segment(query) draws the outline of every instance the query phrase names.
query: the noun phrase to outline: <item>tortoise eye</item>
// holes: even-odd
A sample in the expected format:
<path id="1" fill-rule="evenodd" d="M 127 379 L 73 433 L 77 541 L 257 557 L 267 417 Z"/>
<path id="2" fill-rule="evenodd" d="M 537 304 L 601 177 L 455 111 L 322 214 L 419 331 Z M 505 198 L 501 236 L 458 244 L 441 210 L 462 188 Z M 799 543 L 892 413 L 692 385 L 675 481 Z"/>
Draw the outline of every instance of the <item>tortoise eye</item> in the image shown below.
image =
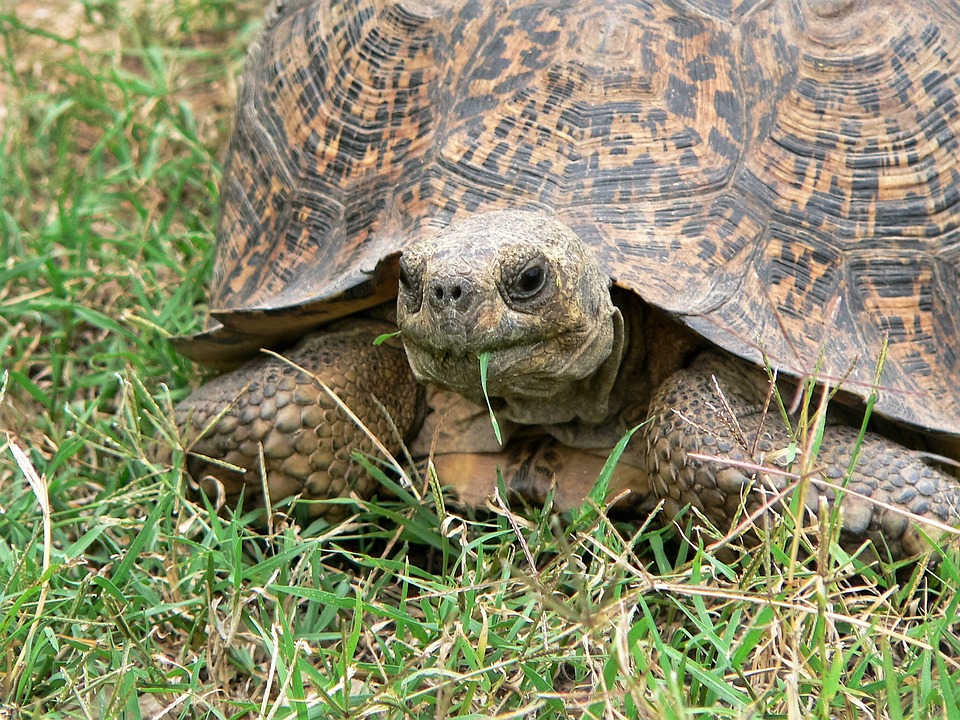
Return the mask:
<path id="1" fill-rule="evenodd" d="M 537 295 L 545 286 L 547 275 L 546 269 L 541 259 L 537 259 L 526 266 L 521 270 L 512 284 L 511 293 L 514 299 L 523 300 L 529 299 Z"/>

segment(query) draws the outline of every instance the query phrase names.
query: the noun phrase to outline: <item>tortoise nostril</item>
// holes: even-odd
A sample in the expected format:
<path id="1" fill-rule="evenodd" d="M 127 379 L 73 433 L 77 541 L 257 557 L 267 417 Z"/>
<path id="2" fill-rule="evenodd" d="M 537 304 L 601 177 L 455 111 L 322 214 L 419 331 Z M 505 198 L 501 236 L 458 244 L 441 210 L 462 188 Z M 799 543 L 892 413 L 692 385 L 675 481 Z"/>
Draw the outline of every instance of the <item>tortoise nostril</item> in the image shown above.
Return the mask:
<path id="1" fill-rule="evenodd" d="M 449 278 L 447 279 L 436 279 L 430 284 L 429 295 L 432 305 L 438 309 L 450 309 L 461 311 L 465 309 L 470 303 L 471 290 L 468 282 L 460 278 Z"/>

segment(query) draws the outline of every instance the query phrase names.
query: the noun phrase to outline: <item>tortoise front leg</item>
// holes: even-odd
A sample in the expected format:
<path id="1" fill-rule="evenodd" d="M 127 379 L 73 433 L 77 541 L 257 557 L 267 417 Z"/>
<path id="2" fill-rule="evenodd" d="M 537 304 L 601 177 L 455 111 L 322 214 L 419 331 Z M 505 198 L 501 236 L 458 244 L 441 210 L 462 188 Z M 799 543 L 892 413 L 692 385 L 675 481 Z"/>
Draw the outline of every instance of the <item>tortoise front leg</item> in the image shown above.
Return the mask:
<path id="1" fill-rule="evenodd" d="M 412 376 L 404 351 L 395 340 L 375 347 L 375 338 L 396 328 L 374 320 L 349 320 L 336 327 L 308 336 L 284 355 L 291 363 L 269 356 L 258 358 L 203 385 L 175 407 L 175 419 L 188 450 L 187 467 L 189 474 L 209 494 L 221 497 L 227 505 L 235 505 L 242 493 L 245 508 L 261 506 L 264 477 L 273 503 L 298 493 L 311 500 L 346 496 L 351 490 L 365 498 L 373 492 L 374 482 L 352 457 L 355 450 L 374 454 L 374 442 L 335 402 L 315 378 L 325 382 L 392 454 L 399 452 L 401 442 L 377 402 L 381 403 L 406 440 L 423 418 L 423 389 Z M 311 504 L 312 515 L 330 514 L 331 505 Z M 305 368 L 308 375 L 289 363 Z"/>
<path id="2" fill-rule="evenodd" d="M 644 428 L 642 439 L 655 492 L 663 497 L 668 516 L 690 504 L 723 530 L 745 510 L 753 512 L 768 498 L 786 488 L 794 480 L 780 473 L 754 473 L 750 467 L 763 464 L 784 469 L 790 438 L 773 403 L 765 416 L 763 411 L 769 383 L 765 373 L 719 354 L 706 353 L 690 368 L 674 373 L 657 392 L 651 403 L 651 422 Z M 834 486 L 844 486 L 847 491 L 842 496 L 842 541 L 851 547 L 870 539 L 880 549 L 887 546 L 894 557 L 907 557 L 927 547 L 917 531 L 916 517 L 954 526 L 960 523 L 960 481 L 925 461 L 926 455 L 871 432 L 861 439 L 856 428 L 838 425 L 827 427 L 814 465 L 816 472 L 811 478 L 804 504 L 813 511 L 823 497 L 831 506 L 839 493 Z M 861 451 L 851 476 L 847 479 L 847 468 L 858 443 Z M 927 529 L 935 537 L 942 531 L 934 524 Z M 695 453 L 711 460 L 691 457 Z"/>

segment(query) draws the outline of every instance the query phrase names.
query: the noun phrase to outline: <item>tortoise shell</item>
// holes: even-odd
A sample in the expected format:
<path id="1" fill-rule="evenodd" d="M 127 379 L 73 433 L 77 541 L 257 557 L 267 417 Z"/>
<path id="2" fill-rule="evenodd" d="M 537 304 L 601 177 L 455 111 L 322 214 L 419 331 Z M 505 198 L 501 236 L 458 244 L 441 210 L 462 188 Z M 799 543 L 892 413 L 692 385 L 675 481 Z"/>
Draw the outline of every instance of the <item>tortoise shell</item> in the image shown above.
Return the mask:
<path id="1" fill-rule="evenodd" d="M 590 244 L 616 284 L 669 312 L 724 349 L 759 363 L 764 354 L 786 371 L 800 376 L 814 369 L 864 398 L 871 394 L 879 357 L 885 353 L 877 409 L 891 417 L 933 430 L 960 433 L 960 4 L 954 0 L 722 0 L 632 1 L 323 0 L 278 6 L 248 60 L 225 169 L 208 332 L 180 343 L 186 354 L 205 362 L 226 362 L 396 296 L 397 257 L 407 242 L 471 214 L 501 208 L 549 209 Z"/>

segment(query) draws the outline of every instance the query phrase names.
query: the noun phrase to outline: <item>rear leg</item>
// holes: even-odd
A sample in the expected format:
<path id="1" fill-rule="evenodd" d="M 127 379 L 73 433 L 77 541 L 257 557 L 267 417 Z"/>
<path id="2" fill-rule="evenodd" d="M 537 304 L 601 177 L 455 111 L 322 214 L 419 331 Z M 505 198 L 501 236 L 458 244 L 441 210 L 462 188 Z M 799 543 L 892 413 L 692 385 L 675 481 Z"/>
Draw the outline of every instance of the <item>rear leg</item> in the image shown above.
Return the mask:
<path id="1" fill-rule="evenodd" d="M 668 515 L 676 514 L 687 505 L 695 507 L 722 530 L 741 514 L 744 502 L 748 513 L 757 509 L 769 495 L 784 489 L 791 480 L 782 475 L 767 472 L 760 476 L 732 463 L 783 465 L 790 438 L 777 411 L 762 415 L 768 384 L 765 374 L 724 356 L 707 352 L 692 367 L 673 374 L 656 393 L 651 404 L 651 422 L 643 429 L 643 442 L 655 492 L 663 497 Z M 960 481 L 925 461 L 925 455 L 878 434 L 868 432 L 862 440 L 859 458 L 841 501 L 843 513 L 842 540 L 850 547 L 872 539 L 878 548 L 888 547 L 893 557 L 906 557 L 926 548 L 910 515 L 949 525 L 960 524 Z M 810 483 L 804 505 L 814 510 L 822 497 L 832 504 L 838 493 L 828 485 L 844 485 L 853 451 L 859 441 L 859 432 L 849 426 L 828 426 L 815 465 L 819 472 Z M 715 461 L 690 457 L 691 453 L 712 457 Z M 713 377 L 723 392 L 724 402 L 719 397 Z M 941 532 L 933 525 L 928 530 L 935 536 Z"/>
<path id="2" fill-rule="evenodd" d="M 311 376 L 275 357 L 266 356 L 256 359 L 203 385 L 175 407 L 175 419 L 188 451 L 187 471 L 205 492 L 234 507 L 242 494 L 246 508 L 263 505 L 262 487 L 265 476 L 272 503 L 297 494 L 309 499 L 344 497 L 352 491 L 365 498 L 374 491 L 374 482 L 352 457 L 354 450 L 374 454 L 374 443 Z M 422 387 L 414 380 L 403 350 L 395 340 L 376 347 L 373 339 L 396 328 L 374 320 L 352 320 L 305 338 L 284 356 L 328 385 L 392 454 L 398 453 L 401 442 L 377 402 L 381 403 L 405 439 L 409 439 L 421 421 L 424 407 Z M 311 504 L 311 515 L 330 514 L 335 505 Z"/>
<path id="3" fill-rule="evenodd" d="M 533 507 L 541 507 L 551 493 L 554 510 L 564 511 L 579 507 L 597 482 L 611 449 L 588 450 L 571 447 L 549 435 L 541 428 L 524 427 L 503 419 L 498 420 L 503 446 L 494 433 L 488 409 L 477 405 L 454 393 L 433 388 L 428 394 L 431 412 L 411 447 L 415 458 L 432 460 L 439 481 L 453 491 L 455 501 L 465 506 L 484 507 L 497 493 L 499 473 L 509 496 Z M 614 470 L 608 489 L 608 499 L 617 498 L 617 508 L 648 509 L 651 494 L 646 470 L 625 454 Z"/>
<path id="4" fill-rule="evenodd" d="M 439 480 L 451 487 L 460 503 L 473 507 L 483 507 L 497 492 L 498 472 L 502 477 L 508 495 L 534 507 L 541 507 L 552 493 L 552 508 L 561 512 L 579 507 L 595 485 L 605 465 L 606 455 L 567 446 L 548 435 L 513 439 L 501 452 L 469 453 L 448 453 L 436 455 L 433 460 Z M 645 470 L 620 462 L 614 469 L 606 498 L 619 510 L 629 507 L 639 512 L 649 509 L 650 494 Z"/>

